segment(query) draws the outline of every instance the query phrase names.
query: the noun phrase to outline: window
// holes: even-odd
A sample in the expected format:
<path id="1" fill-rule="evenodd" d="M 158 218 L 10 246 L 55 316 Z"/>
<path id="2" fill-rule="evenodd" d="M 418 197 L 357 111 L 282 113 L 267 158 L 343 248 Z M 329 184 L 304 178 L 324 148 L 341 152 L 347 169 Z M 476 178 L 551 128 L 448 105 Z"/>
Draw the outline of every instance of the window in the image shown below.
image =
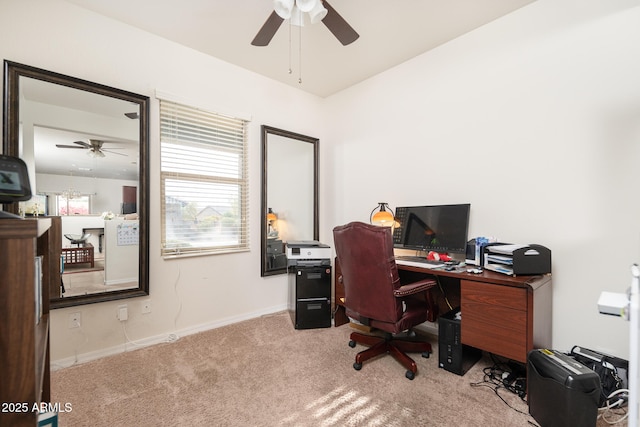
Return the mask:
<path id="1" fill-rule="evenodd" d="M 56 195 L 56 207 L 57 215 L 88 215 L 90 212 L 90 196 L 86 195 L 82 195 L 70 197 L 63 195 Z"/>
<path id="2" fill-rule="evenodd" d="M 247 121 L 217 114 L 165 100 L 160 100 L 161 135 L 161 187 L 162 255 L 169 257 L 232 252 L 249 250 L 248 221 L 247 132 Z"/>

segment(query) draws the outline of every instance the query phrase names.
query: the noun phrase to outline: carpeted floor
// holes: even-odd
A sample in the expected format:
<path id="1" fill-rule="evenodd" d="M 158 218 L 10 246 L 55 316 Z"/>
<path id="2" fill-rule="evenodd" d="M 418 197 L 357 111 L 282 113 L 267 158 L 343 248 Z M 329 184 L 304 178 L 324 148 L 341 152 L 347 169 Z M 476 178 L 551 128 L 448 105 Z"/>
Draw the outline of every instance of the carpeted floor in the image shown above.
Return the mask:
<path id="1" fill-rule="evenodd" d="M 470 385 L 483 380 L 482 368 L 492 363 L 484 358 L 462 377 L 438 368 L 437 343 L 434 338 L 434 354 L 428 359 L 415 355 L 419 371 L 413 382 L 404 377 L 404 370 L 390 355 L 366 363 L 360 371 L 353 370 L 354 355 L 364 347 L 349 348 L 348 344 L 349 326 L 323 329 L 294 330 L 288 313 L 282 312 L 182 338 L 175 342 L 148 347 L 57 371 L 52 373 L 52 402 L 71 403 L 72 411 L 59 414 L 60 426 L 375 426 L 531 426 L 535 421 L 528 414 L 527 405 L 517 396 L 504 390 L 499 391 L 502 401 L 491 388 Z"/>

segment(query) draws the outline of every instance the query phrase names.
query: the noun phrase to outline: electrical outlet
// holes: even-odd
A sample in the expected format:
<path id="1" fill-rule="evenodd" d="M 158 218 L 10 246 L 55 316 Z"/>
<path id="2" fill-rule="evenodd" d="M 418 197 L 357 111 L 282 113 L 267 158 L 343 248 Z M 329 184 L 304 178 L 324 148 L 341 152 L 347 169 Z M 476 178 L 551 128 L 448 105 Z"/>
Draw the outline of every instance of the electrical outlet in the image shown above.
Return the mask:
<path id="1" fill-rule="evenodd" d="M 122 305 L 118 306 L 117 317 L 120 321 L 124 321 L 128 320 L 128 309 L 126 304 L 124 305 Z"/>
<path id="2" fill-rule="evenodd" d="M 146 300 L 142 302 L 142 312 L 143 314 L 150 313 L 151 311 L 151 302 L 150 300 Z"/>
<path id="3" fill-rule="evenodd" d="M 74 312 L 69 315 L 69 328 L 77 328 L 81 326 L 81 313 L 79 312 Z"/>

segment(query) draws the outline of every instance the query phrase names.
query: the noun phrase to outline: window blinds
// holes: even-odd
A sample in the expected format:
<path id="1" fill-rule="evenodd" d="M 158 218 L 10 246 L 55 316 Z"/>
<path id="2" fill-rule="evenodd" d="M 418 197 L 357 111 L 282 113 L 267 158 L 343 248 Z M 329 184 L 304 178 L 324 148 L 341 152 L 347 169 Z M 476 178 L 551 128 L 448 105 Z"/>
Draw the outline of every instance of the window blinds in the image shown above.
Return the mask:
<path id="1" fill-rule="evenodd" d="M 162 255 L 167 257 L 232 252 L 249 250 L 247 151 L 247 120 L 225 116 L 161 99 L 160 107 L 161 163 Z"/>

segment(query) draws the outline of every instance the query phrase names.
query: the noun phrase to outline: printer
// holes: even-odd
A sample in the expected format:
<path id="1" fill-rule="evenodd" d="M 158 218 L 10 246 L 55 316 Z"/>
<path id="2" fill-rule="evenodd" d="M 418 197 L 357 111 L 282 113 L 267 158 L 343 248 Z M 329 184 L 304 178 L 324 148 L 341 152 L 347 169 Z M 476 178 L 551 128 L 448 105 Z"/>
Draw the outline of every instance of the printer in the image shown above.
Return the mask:
<path id="1" fill-rule="evenodd" d="M 331 250 L 330 246 L 321 243 L 317 241 L 291 241 L 286 243 L 287 267 L 296 266 L 316 266 L 331 265 Z"/>

